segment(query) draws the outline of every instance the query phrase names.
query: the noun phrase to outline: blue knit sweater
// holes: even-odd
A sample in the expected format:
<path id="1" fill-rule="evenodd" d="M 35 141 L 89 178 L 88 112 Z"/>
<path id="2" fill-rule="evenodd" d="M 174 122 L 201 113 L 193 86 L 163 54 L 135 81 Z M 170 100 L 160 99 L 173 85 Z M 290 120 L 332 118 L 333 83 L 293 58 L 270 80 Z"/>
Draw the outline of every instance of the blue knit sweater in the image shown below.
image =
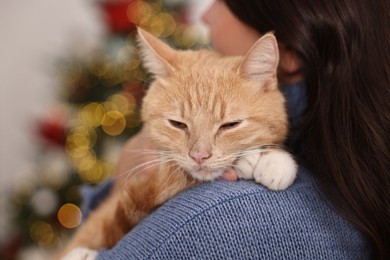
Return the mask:
<path id="1" fill-rule="evenodd" d="M 101 249 L 97 259 L 369 259 L 370 250 L 364 236 L 330 207 L 317 190 L 312 177 L 304 168 L 300 168 L 297 179 L 291 187 L 284 191 L 271 191 L 253 182 L 247 181 L 230 182 L 218 181 L 203 184 L 177 195 L 145 219 L 130 232 L 111 250 Z M 304 86 L 299 84 L 285 88 L 284 93 L 287 99 L 290 123 L 294 126 L 299 120 L 299 116 L 305 106 Z M 107 193 L 111 184 L 108 182 L 87 193 L 85 204 L 87 210 L 93 207 L 101 197 Z M 293 139 L 295 135 L 291 135 L 289 142 L 292 146 L 297 147 Z"/>

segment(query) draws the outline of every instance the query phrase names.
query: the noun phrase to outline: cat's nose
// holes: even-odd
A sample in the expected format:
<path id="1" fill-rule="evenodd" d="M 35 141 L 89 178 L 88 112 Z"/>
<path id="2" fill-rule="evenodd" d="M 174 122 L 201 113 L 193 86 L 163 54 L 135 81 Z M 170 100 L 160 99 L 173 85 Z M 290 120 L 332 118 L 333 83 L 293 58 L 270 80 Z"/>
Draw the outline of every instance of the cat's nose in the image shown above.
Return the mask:
<path id="1" fill-rule="evenodd" d="M 199 165 L 204 163 L 204 161 L 211 157 L 211 153 L 203 151 L 190 151 L 189 156 L 196 161 Z"/>

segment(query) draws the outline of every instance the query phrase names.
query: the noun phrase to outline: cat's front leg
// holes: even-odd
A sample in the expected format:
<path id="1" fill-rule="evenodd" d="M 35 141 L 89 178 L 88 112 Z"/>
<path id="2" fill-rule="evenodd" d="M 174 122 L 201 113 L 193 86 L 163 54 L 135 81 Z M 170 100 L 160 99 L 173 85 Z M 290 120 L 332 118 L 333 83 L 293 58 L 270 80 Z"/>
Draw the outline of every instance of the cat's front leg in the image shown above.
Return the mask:
<path id="1" fill-rule="evenodd" d="M 241 157 L 237 162 L 234 168 L 236 171 L 239 178 L 248 179 L 255 179 L 256 182 L 261 184 L 272 190 L 283 190 L 289 187 L 295 180 L 297 172 L 297 164 L 289 153 L 283 150 L 270 150 L 268 151 L 262 151 Z"/>

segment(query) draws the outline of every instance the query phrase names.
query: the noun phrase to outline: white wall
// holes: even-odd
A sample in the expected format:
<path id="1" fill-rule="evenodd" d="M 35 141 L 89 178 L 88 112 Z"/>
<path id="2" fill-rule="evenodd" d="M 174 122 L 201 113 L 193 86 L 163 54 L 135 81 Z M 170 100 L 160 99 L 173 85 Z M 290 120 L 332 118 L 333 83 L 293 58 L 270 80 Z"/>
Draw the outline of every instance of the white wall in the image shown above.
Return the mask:
<path id="1" fill-rule="evenodd" d="M 11 184 L 19 178 L 23 177 L 32 168 L 38 150 L 34 146 L 32 133 L 34 124 L 56 101 L 56 95 L 59 90 L 58 75 L 54 73 L 55 63 L 61 57 L 84 53 L 100 44 L 104 29 L 101 23 L 100 15 L 92 0 L 0 0 L 0 7 L 0 195 L 4 193 Z"/>

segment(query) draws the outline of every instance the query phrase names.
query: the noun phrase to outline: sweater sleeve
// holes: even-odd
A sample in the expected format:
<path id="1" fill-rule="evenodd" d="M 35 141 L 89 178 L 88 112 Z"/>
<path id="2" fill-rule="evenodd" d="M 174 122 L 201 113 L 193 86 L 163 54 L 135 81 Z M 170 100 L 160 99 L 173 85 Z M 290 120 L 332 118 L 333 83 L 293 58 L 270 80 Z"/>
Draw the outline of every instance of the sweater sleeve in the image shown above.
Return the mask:
<path id="1" fill-rule="evenodd" d="M 292 187 L 284 191 L 270 191 L 255 183 L 248 181 L 229 182 L 223 181 L 217 181 L 200 185 L 178 195 L 166 203 L 145 219 L 130 232 L 111 250 L 101 249 L 97 259 L 365 259 L 370 257 L 370 251 L 366 241 L 362 234 L 349 223 L 331 209 L 316 191 L 310 176 L 301 169 L 298 178 Z"/>

